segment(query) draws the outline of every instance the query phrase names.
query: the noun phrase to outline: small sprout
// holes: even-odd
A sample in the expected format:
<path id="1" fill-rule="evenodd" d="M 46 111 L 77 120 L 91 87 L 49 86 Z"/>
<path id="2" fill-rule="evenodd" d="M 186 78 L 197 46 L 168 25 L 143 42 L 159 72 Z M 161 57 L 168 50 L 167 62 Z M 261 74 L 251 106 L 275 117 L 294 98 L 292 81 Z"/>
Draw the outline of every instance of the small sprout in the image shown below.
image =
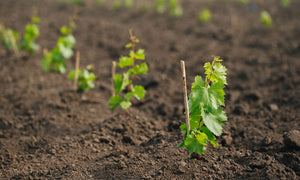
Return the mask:
<path id="1" fill-rule="evenodd" d="M 281 0 L 281 4 L 285 7 L 288 7 L 290 5 L 291 1 L 292 0 Z"/>
<path id="2" fill-rule="evenodd" d="M 61 73 L 65 73 L 66 69 L 66 60 L 71 58 L 73 55 L 73 48 L 75 44 L 76 40 L 72 34 L 72 28 L 66 26 L 62 26 L 64 27 L 61 27 L 60 31 L 62 35 L 63 36 L 59 37 L 56 45 L 52 50 L 51 52 L 45 53 L 42 59 L 42 67 L 43 71 L 55 71 Z"/>
<path id="3" fill-rule="evenodd" d="M 169 11 L 170 15 L 177 17 L 181 17 L 183 15 L 183 11 L 181 6 L 179 2 L 179 0 L 170 0 L 169 3 Z"/>
<path id="4" fill-rule="evenodd" d="M 83 0 L 70 0 L 70 3 L 75 4 L 79 4 L 83 3 Z"/>
<path id="5" fill-rule="evenodd" d="M 186 147 L 190 154 L 196 154 L 200 155 L 204 154 L 208 141 L 214 146 L 218 146 L 215 136 L 219 136 L 222 134 L 222 130 L 223 122 L 228 120 L 223 108 L 225 105 L 224 97 L 225 93 L 223 89 L 224 89 L 227 84 L 226 77 L 226 67 L 221 64 L 222 59 L 215 57 L 212 63 L 208 62 L 204 65 L 206 77 L 204 79 L 200 76 L 195 76 L 195 82 L 192 84 L 191 91 L 187 105 L 188 105 L 187 111 L 186 113 L 190 116 L 187 116 L 187 123 L 180 126 L 180 129 L 185 132 L 184 141 L 177 147 Z"/>
<path id="6" fill-rule="evenodd" d="M 133 0 L 125 0 L 124 2 L 124 6 L 127 10 L 128 9 L 132 8 L 134 3 L 133 4 Z"/>
<path id="7" fill-rule="evenodd" d="M 239 3 L 243 5 L 247 5 L 245 4 L 249 3 L 249 0 L 239 0 Z"/>
<path id="8" fill-rule="evenodd" d="M 272 19 L 270 15 L 267 11 L 262 11 L 260 15 L 260 20 L 262 24 L 266 27 L 270 27 L 272 24 Z"/>
<path id="9" fill-rule="evenodd" d="M 165 12 L 166 8 L 166 0 L 154 0 L 155 4 L 154 9 L 155 12 L 160 14 Z"/>
<path id="10" fill-rule="evenodd" d="M 18 45 L 17 47 L 16 42 L 20 39 L 20 35 L 15 31 L 14 30 L 9 28 L 5 29 L 4 25 L 0 24 L 0 40 L 1 40 L 4 47 L 8 49 L 14 50 L 18 50 Z"/>
<path id="11" fill-rule="evenodd" d="M 206 8 L 204 9 L 200 12 L 199 12 L 197 20 L 198 20 L 198 22 L 202 23 L 206 23 L 211 21 L 211 11 L 208 9 Z"/>
<path id="12" fill-rule="evenodd" d="M 119 0 L 114 0 L 112 6 L 113 10 L 119 10 L 121 8 L 122 2 Z"/>
<path id="13" fill-rule="evenodd" d="M 137 78 L 142 74 L 147 74 L 148 70 L 148 66 L 146 62 L 140 64 L 136 64 L 136 60 L 144 61 L 145 59 L 144 49 L 140 49 L 136 50 L 136 44 L 139 43 L 139 39 L 133 35 L 130 29 L 130 41 L 125 47 L 130 50 L 129 55 L 127 56 L 123 56 L 119 58 L 119 63 L 116 65 L 123 69 L 127 67 L 127 71 L 124 72 L 123 75 L 119 74 L 115 74 L 113 78 L 114 90 L 113 96 L 109 99 L 108 103 L 111 107 L 110 108 L 111 111 L 115 109 L 118 105 L 128 113 L 128 108 L 132 105 L 131 100 L 134 96 L 138 101 L 144 98 L 146 91 L 144 87 L 139 85 L 133 85 L 133 81 Z"/>
<path id="14" fill-rule="evenodd" d="M 140 10 L 139 8 L 140 12 L 144 13 L 148 11 L 149 8 L 147 4 L 143 4 L 140 8 Z"/>
<path id="15" fill-rule="evenodd" d="M 96 0 L 97 4 L 99 7 L 103 5 L 106 1 L 107 0 L 97 0 L 97 2 Z"/>
<path id="16" fill-rule="evenodd" d="M 33 16 L 31 19 L 32 23 L 31 24 L 27 24 L 25 30 L 24 36 L 21 42 L 21 49 L 24 50 L 28 51 L 31 54 L 33 54 L 40 49 L 39 45 L 35 43 L 35 41 L 39 35 L 39 28 L 38 23 L 40 22 L 40 18 L 36 16 Z"/>
<path id="17" fill-rule="evenodd" d="M 97 77 L 93 72 L 89 72 L 91 71 L 91 67 L 93 67 L 93 65 L 89 65 L 85 68 L 87 69 L 82 70 L 78 69 L 78 77 L 77 81 L 78 85 L 78 91 L 83 91 L 88 90 L 95 87 L 94 81 L 98 78 Z M 69 73 L 68 78 L 70 79 L 74 79 L 75 77 L 75 72 L 77 71 L 73 70 Z"/>

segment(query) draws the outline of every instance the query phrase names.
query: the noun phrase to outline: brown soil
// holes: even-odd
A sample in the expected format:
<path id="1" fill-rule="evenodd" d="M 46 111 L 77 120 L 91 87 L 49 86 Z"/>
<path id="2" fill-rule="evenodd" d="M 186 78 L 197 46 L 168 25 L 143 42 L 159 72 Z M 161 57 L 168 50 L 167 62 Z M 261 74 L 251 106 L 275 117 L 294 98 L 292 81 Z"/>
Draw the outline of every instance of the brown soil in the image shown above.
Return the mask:
<path id="1" fill-rule="evenodd" d="M 31 57 L 24 52 L 20 58 L 0 47 L 0 177 L 4 179 L 273 179 L 300 179 L 299 131 L 300 127 L 300 21 L 300 1 L 294 0 L 289 8 L 283 8 L 277 0 L 272 0 L 261 3 L 244 6 L 234 2 L 227 3 L 219 2 L 205 3 L 204 1 L 192 0 L 183 3 L 184 15 L 181 19 L 172 18 L 166 14 L 159 15 L 152 12 L 141 13 L 138 8 L 116 11 L 109 9 L 108 3 L 103 7 L 94 6 L 94 1 L 87 1 L 78 7 L 77 28 L 74 33 L 77 41 L 76 48 L 82 55 L 82 67 L 93 62 L 96 68 L 95 72 L 98 77 L 95 88 L 85 93 L 73 93 L 72 82 L 64 75 L 41 72 L 41 52 Z M 190 158 L 187 150 L 175 147 L 184 139 L 179 127 L 184 121 L 183 94 L 180 73 L 180 59 L 186 60 L 188 83 L 190 88 L 194 75 L 203 74 L 203 65 L 212 55 L 224 57 L 224 63 L 228 68 L 228 78 L 229 84 L 226 90 L 226 110 L 229 121 L 225 123 L 223 135 L 217 139 L 221 146 L 214 148 L 210 146 L 200 160 Z M 130 27 L 141 40 L 139 47 L 145 48 L 150 69 L 148 76 L 143 77 L 141 82 L 148 89 L 145 101 L 133 104 L 129 116 L 124 116 L 121 110 L 111 113 L 107 102 L 110 96 L 111 62 L 127 52 L 123 47 L 128 41 Z M 37 42 L 42 46 L 51 49 L 59 36 L 59 28 L 68 22 L 68 17 L 74 13 L 74 6 L 52 0 L 0 0 L 0 21 L 21 33 L 31 14 L 33 5 L 38 8 L 41 19 L 41 35 Z M 203 6 L 213 10 L 213 17 L 211 22 L 202 25 L 196 22 L 196 14 Z M 270 28 L 264 28 L 258 20 L 261 9 L 267 9 L 273 17 L 274 25 Z M 75 65 L 74 58 L 68 62 L 68 72 Z"/>

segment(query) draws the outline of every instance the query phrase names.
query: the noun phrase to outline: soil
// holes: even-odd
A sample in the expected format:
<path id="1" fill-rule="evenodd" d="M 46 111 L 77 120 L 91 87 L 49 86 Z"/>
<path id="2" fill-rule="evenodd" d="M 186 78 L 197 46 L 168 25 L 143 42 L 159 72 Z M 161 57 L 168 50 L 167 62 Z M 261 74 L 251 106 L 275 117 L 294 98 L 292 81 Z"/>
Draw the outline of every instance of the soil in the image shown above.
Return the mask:
<path id="1" fill-rule="evenodd" d="M 22 33 L 26 24 L 30 19 L 33 7 L 39 10 L 41 34 L 37 42 L 44 48 L 50 49 L 55 45 L 61 26 L 67 24 L 74 11 L 78 11 L 77 27 L 74 33 L 77 42 L 75 48 L 81 52 L 81 68 L 91 63 L 95 65 L 95 73 L 98 77 L 95 89 L 78 94 L 72 91 L 72 81 L 68 80 L 66 75 L 41 72 L 42 50 L 32 57 L 23 52 L 19 58 L 13 53 L 1 47 L 0 54 L 0 179 L 236 179 L 300 179 L 300 154 L 299 150 L 300 112 L 300 1 L 292 1 L 291 7 L 283 8 L 277 0 L 264 1 L 241 5 L 236 2 L 210 2 L 190 0 L 183 3 L 184 14 L 182 18 L 171 17 L 167 14 L 155 14 L 150 9 L 146 12 L 140 12 L 141 1 L 132 9 L 111 10 L 109 2 L 101 7 L 94 6 L 94 1 L 89 0 L 77 6 L 52 0 L 0 0 L 0 21 Z M 226 89 L 226 111 L 229 120 L 224 125 L 224 133 L 218 139 L 220 146 L 215 148 L 208 146 L 207 150 L 200 160 L 191 157 L 186 149 L 176 147 L 184 138 L 178 127 L 185 121 L 183 102 L 183 94 L 179 60 L 184 59 L 186 63 L 188 90 L 195 75 L 203 75 L 203 64 L 211 59 L 212 54 L 221 56 L 228 71 L 228 85 Z M 147 94 L 143 102 L 135 102 L 127 117 L 120 108 L 111 114 L 107 102 L 111 94 L 111 62 L 127 52 L 124 46 L 129 40 L 129 32 L 130 27 L 141 41 L 139 47 L 145 49 L 150 72 L 138 82 L 147 88 Z M 196 16 L 203 7 L 211 9 L 213 14 L 211 22 L 204 24 L 197 23 Z M 263 9 L 268 10 L 273 19 L 273 26 L 269 28 L 263 27 L 259 21 L 259 12 Z M 75 67 L 74 56 L 68 63 L 68 72 Z M 148 1 L 150 7 L 154 6 Z"/>

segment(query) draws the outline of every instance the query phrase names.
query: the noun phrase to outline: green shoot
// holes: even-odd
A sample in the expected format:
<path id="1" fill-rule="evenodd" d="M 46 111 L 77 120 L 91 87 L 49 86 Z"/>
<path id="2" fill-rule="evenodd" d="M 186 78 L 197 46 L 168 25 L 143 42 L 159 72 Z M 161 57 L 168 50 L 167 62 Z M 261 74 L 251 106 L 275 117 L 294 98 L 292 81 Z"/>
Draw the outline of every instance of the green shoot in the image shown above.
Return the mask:
<path id="1" fill-rule="evenodd" d="M 260 20 L 262 24 L 266 27 L 270 27 L 272 24 L 272 19 L 270 15 L 267 11 L 262 11 L 260 15 Z"/>
<path id="2" fill-rule="evenodd" d="M 125 0 L 124 2 L 124 6 L 127 10 L 128 9 L 132 8 L 134 3 L 133 4 L 133 0 Z"/>
<path id="3" fill-rule="evenodd" d="M 202 23 L 206 23 L 211 21 L 211 11 L 208 9 L 206 8 L 204 9 L 200 12 L 199 13 L 197 18 L 198 22 Z"/>
<path id="4" fill-rule="evenodd" d="M 249 0 L 239 0 L 239 3 L 243 5 L 247 5 L 245 4 L 249 3 Z"/>
<path id="5" fill-rule="evenodd" d="M 292 0 L 281 0 L 281 4 L 285 7 L 288 7 L 290 5 L 291 1 Z"/>
<path id="6" fill-rule="evenodd" d="M 70 59 L 73 55 L 73 48 L 76 42 L 74 37 L 72 34 L 72 28 L 66 27 L 68 26 L 63 26 L 60 30 L 62 36 L 58 38 L 57 44 L 56 45 L 52 50 L 52 51 L 48 53 L 44 53 L 44 57 L 42 59 L 42 67 L 43 71 L 55 71 L 61 73 L 65 73 L 66 69 L 66 59 Z"/>
<path id="7" fill-rule="evenodd" d="M 79 4 L 83 3 L 83 0 L 70 0 L 70 3 L 77 4 Z"/>
<path id="8" fill-rule="evenodd" d="M 34 15 L 31 19 L 31 24 L 27 24 L 25 28 L 25 31 L 24 36 L 21 42 L 21 49 L 24 50 L 28 51 L 30 54 L 34 54 L 40 48 L 38 44 L 35 43 L 36 38 L 39 36 L 39 28 L 38 24 L 40 21 L 39 17 L 35 16 Z"/>
<path id="9" fill-rule="evenodd" d="M 154 9 L 155 12 L 160 14 L 165 12 L 166 8 L 166 0 L 154 0 L 155 4 Z"/>
<path id="10" fill-rule="evenodd" d="M 115 74 L 114 79 L 114 89 L 116 94 L 109 99 L 108 103 L 111 107 L 110 108 L 111 111 L 115 109 L 118 105 L 128 113 L 128 108 L 132 105 L 131 100 L 134 96 L 138 101 L 144 98 L 146 91 L 143 86 L 137 85 L 133 85 L 133 82 L 137 77 L 138 79 L 140 74 L 146 74 L 148 71 L 148 66 L 146 62 L 140 64 L 136 64 L 136 60 L 144 61 L 145 59 L 144 49 L 140 49 L 136 50 L 136 44 L 139 43 L 139 39 L 133 35 L 130 29 L 130 38 L 131 42 L 126 45 L 125 48 L 130 49 L 129 56 L 123 56 L 119 58 L 119 63 L 116 65 L 123 69 L 125 68 L 128 70 L 123 73 L 123 75 L 119 74 Z"/>
<path id="11" fill-rule="evenodd" d="M 20 35 L 15 31 L 9 28 L 7 29 L 5 29 L 4 25 L 0 24 L 0 36 L 3 46 L 8 49 L 12 49 L 13 50 L 15 48 L 19 48 L 16 45 L 16 43 L 20 37 Z"/>
<path id="12" fill-rule="evenodd" d="M 170 15 L 177 17 L 181 17 L 183 15 L 183 11 L 181 6 L 180 5 L 179 0 L 170 0 L 169 3 L 169 11 Z"/>
<path id="13" fill-rule="evenodd" d="M 87 68 L 82 70 L 80 69 L 77 70 L 78 75 L 77 82 L 79 86 L 78 87 L 78 91 L 81 91 L 88 90 L 95 87 L 94 81 L 98 78 L 97 77 L 93 72 L 89 72 L 93 70 L 93 66 L 92 65 L 88 65 Z M 68 77 L 69 79 L 73 79 L 75 78 L 76 70 L 72 70 L 69 74 Z"/>
<path id="14" fill-rule="evenodd" d="M 121 8 L 122 4 L 123 3 L 119 0 L 114 0 L 112 6 L 113 10 L 117 11 L 118 10 Z"/>
<path id="15" fill-rule="evenodd" d="M 147 4 L 143 4 L 139 9 L 141 13 L 143 13 L 147 12 L 149 8 Z"/>
<path id="16" fill-rule="evenodd" d="M 227 69 L 221 63 L 222 59 L 215 57 L 212 63 L 208 62 L 204 65 L 206 75 L 205 80 L 200 76 L 195 76 L 195 82 L 192 84 L 191 93 L 189 94 L 188 107 L 190 111 L 189 115 L 190 119 L 190 127 L 187 127 L 186 123 L 180 126 L 180 129 L 185 132 L 184 141 L 177 147 L 186 147 L 191 154 L 193 153 L 201 155 L 205 152 L 207 143 L 210 142 L 214 146 L 218 146 L 218 142 L 215 142 L 216 138 L 215 136 L 220 136 L 222 133 L 222 126 L 224 121 L 227 121 L 227 117 L 223 109 L 224 105 L 225 107 L 224 96 L 225 94 L 223 88 L 227 85 L 226 78 L 226 73 Z"/>
<path id="17" fill-rule="evenodd" d="M 98 6 L 102 6 L 106 1 L 107 0 L 98 0 L 96 1 Z"/>

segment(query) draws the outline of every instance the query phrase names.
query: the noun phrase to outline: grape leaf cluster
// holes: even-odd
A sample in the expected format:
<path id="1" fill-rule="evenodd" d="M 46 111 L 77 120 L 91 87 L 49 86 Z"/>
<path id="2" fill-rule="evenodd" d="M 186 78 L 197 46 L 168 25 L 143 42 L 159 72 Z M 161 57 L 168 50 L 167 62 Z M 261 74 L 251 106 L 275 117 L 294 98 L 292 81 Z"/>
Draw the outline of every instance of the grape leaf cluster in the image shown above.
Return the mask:
<path id="1" fill-rule="evenodd" d="M 0 22 L 0 39 L 3 46 L 8 49 L 12 49 L 13 48 L 13 44 L 12 40 L 14 40 L 16 43 L 20 38 L 20 37 L 19 33 L 10 28 L 5 29 L 4 24 L 3 26 Z"/>
<path id="2" fill-rule="evenodd" d="M 61 73 L 65 73 L 66 69 L 66 59 L 70 59 L 73 55 L 73 48 L 75 44 L 76 40 L 72 34 L 72 29 L 71 27 L 63 26 L 60 30 L 62 36 L 58 38 L 57 44 L 56 45 L 52 50 L 51 52 L 45 53 L 43 58 L 42 59 L 42 67 L 43 71 L 55 71 Z"/>
<path id="3" fill-rule="evenodd" d="M 97 76 L 92 72 L 89 71 L 93 69 L 93 67 L 92 65 L 88 65 L 87 68 L 82 70 L 78 69 L 78 77 L 77 81 L 79 85 L 78 90 L 79 91 L 89 90 L 90 89 L 95 87 L 94 81 L 96 80 Z M 75 74 L 76 70 L 71 70 L 68 76 L 69 79 L 73 79 L 75 78 Z"/>
<path id="4" fill-rule="evenodd" d="M 39 28 L 38 23 L 40 22 L 40 18 L 36 16 L 34 16 L 30 19 L 32 19 L 32 23 L 26 25 L 25 30 L 24 36 L 21 42 L 21 49 L 24 50 L 28 51 L 31 54 L 33 54 L 40 49 L 39 45 L 35 43 L 35 41 L 38 37 L 40 33 L 39 32 Z"/>
<path id="5" fill-rule="evenodd" d="M 146 62 L 141 63 L 136 65 L 136 61 L 145 61 L 145 50 L 141 49 L 135 50 L 136 43 L 139 43 L 139 39 L 132 35 L 132 33 L 130 30 L 130 40 L 132 41 L 125 46 L 127 49 L 131 49 L 128 56 L 123 56 L 119 58 L 119 63 L 116 65 L 123 69 L 126 68 L 128 69 L 122 74 L 116 74 L 114 78 L 114 87 L 116 95 L 111 97 L 108 102 L 111 111 L 115 109 L 118 105 L 127 112 L 127 109 L 132 106 L 131 100 L 134 96 L 138 101 L 144 98 L 146 91 L 144 87 L 140 85 L 133 85 L 133 80 L 137 78 L 140 74 L 147 74 L 148 70 L 148 66 Z"/>
<path id="6" fill-rule="evenodd" d="M 205 152 L 207 143 L 210 142 L 214 147 L 219 145 L 216 141 L 216 136 L 220 136 L 222 133 L 222 126 L 224 121 L 227 121 L 227 117 L 223 109 L 225 105 L 224 98 L 225 94 L 223 90 L 226 84 L 227 86 L 226 75 L 227 68 L 221 64 L 222 59 L 218 57 L 214 57 L 213 63 L 208 62 L 204 65 L 206 77 L 204 81 L 201 76 L 196 76 L 191 88 L 191 92 L 189 95 L 189 99 L 188 104 L 190 112 L 190 131 L 187 131 L 187 124 L 180 125 L 181 130 L 185 132 L 184 141 L 177 147 L 186 147 L 190 153 L 195 153 L 200 155 Z"/>
<path id="7" fill-rule="evenodd" d="M 19 33 L 9 28 L 5 29 L 4 24 L 3 26 L 0 22 L 0 39 L 4 47 L 8 49 L 24 50 L 29 52 L 30 54 L 34 54 L 38 49 L 39 51 L 39 45 L 35 43 L 35 41 L 38 37 L 40 33 L 39 32 L 39 27 L 38 23 L 40 22 L 40 18 L 34 15 L 31 19 L 32 22 L 26 25 L 24 35 L 21 40 L 21 44 L 19 41 L 21 37 Z"/>

